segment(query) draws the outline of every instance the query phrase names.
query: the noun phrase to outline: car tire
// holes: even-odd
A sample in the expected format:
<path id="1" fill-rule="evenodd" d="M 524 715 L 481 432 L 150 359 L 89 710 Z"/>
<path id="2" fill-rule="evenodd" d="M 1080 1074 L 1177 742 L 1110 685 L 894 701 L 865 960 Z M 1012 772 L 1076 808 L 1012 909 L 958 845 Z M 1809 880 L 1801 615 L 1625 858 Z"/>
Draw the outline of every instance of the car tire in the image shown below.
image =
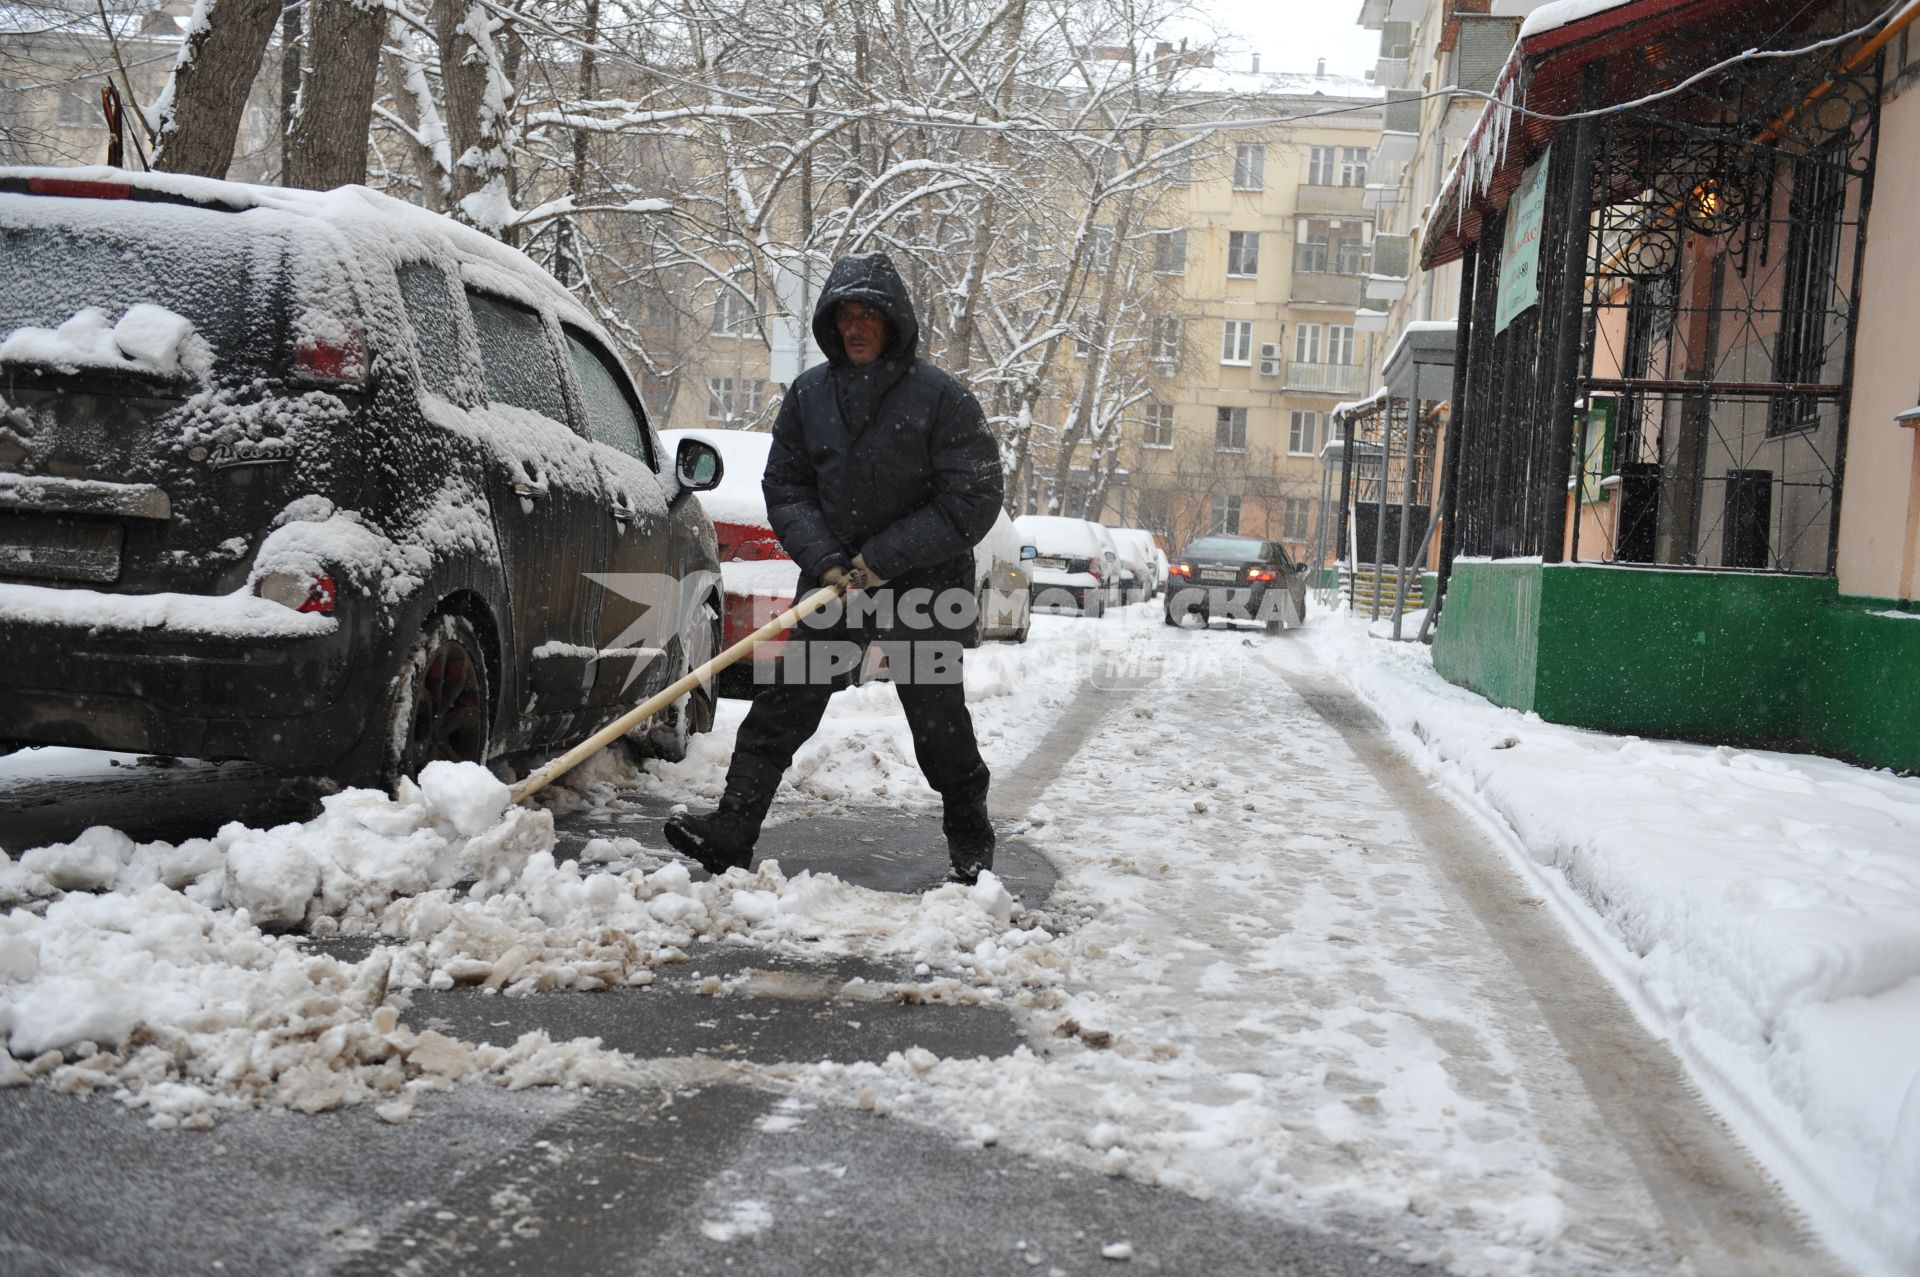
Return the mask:
<path id="1" fill-rule="evenodd" d="M 656 717 L 628 734 L 627 740 L 637 756 L 678 763 L 686 758 L 694 736 L 711 730 L 716 717 L 718 690 L 714 679 L 706 684 L 696 687 Z M 693 628 L 694 641 L 686 651 L 685 672 L 690 672 L 707 662 L 720 650 L 722 622 L 709 602 L 700 606 L 707 623 Z"/>
<path id="2" fill-rule="evenodd" d="M 976 606 L 976 619 L 969 635 L 962 643 L 963 648 L 970 649 L 978 648 L 985 639 L 986 619 L 988 615 L 987 593 L 984 586 L 976 590 L 975 598 Z"/>
<path id="3" fill-rule="evenodd" d="M 1179 628 L 1183 623 L 1183 619 L 1175 614 L 1171 607 L 1170 605 L 1163 610 L 1164 621 L 1167 626 Z"/>
<path id="4" fill-rule="evenodd" d="M 1263 623 L 1265 633 L 1270 636 L 1278 636 L 1282 631 L 1285 623 L 1279 618 L 1275 617 L 1266 619 Z"/>
<path id="5" fill-rule="evenodd" d="M 485 763 L 490 755 L 492 706 L 485 650 L 470 622 L 457 615 L 440 613 L 431 618 L 411 644 L 390 686 L 387 702 L 385 748 L 382 778 L 391 792 L 402 778 L 415 778 L 428 763 L 441 760 Z"/>

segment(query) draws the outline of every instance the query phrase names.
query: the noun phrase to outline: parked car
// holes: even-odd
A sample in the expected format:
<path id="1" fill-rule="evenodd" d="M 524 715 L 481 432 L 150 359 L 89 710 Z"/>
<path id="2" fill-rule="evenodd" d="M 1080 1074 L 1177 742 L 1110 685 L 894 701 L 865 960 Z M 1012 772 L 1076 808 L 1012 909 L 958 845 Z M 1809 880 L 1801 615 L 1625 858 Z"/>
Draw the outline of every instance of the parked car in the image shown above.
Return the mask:
<path id="1" fill-rule="evenodd" d="M 715 487 L 699 494 L 699 501 L 714 526 L 724 592 L 722 645 L 731 646 L 790 608 L 796 597 L 800 572 L 771 529 L 761 485 L 773 437 L 767 433 L 741 430 L 701 429 L 662 431 L 662 438 L 670 448 L 690 439 L 707 443 L 718 451 L 725 465 L 725 478 Z M 721 695 L 750 698 L 754 687 L 765 684 L 787 638 L 784 632 L 755 649 L 753 656 L 723 671 L 718 683 Z"/>
<path id="2" fill-rule="evenodd" d="M 1031 564 L 1035 548 L 1024 543 L 1012 520 L 1002 509 L 986 537 L 975 549 L 976 592 L 979 603 L 979 641 L 1001 640 L 1024 643 L 1030 633 L 1033 593 Z"/>
<path id="3" fill-rule="evenodd" d="M 1150 601 L 1159 595 L 1164 577 L 1165 560 L 1155 544 L 1151 533 L 1139 528 L 1108 529 L 1121 553 L 1124 595 L 1127 602 Z"/>
<path id="4" fill-rule="evenodd" d="M 706 658 L 720 638 L 718 564 L 712 526 L 690 495 L 720 479 L 720 457 L 698 441 L 665 455 L 610 339 L 570 294 L 521 253 L 451 220 L 357 187 L 321 194 L 117 169 L 0 169 L 0 652 L 0 740 L 247 760 L 353 783 L 393 783 L 435 759 L 485 761 L 507 752 L 572 745 Z M 671 757 L 713 721 L 713 696 L 703 689 L 642 730 L 638 741 Z"/>
<path id="5" fill-rule="evenodd" d="M 1110 603 L 1119 602 L 1119 554 L 1106 530 L 1088 520 L 1061 516 L 1027 515 L 1014 520 L 1023 541 L 1036 547 L 1036 556 L 1031 562 L 1034 606 L 1050 608 L 1071 608 L 1091 617 L 1099 617 Z"/>
<path id="6" fill-rule="evenodd" d="M 1306 614 L 1306 567 L 1293 561 L 1282 543 L 1247 537 L 1219 535 L 1197 539 L 1170 565 L 1165 624 L 1179 626 L 1191 615 L 1198 615 L 1203 625 L 1215 619 L 1260 621 L 1269 634 L 1278 633 L 1284 624 L 1301 624 Z"/>

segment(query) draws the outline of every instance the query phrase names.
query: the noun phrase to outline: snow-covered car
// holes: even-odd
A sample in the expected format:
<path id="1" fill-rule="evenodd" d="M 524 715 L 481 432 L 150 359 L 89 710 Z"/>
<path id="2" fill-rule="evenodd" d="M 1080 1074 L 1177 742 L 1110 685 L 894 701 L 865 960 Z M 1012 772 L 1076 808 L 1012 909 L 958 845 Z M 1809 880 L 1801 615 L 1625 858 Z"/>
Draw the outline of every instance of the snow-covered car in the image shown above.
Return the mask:
<path id="1" fill-rule="evenodd" d="M 1118 602 L 1119 556 L 1109 534 L 1101 526 L 1085 519 L 1061 516 L 1023 515 L 1014 521 L 1024 543 L 1034 546 L 1037 554 L 1030 562 L 1035 608 L 1072 609 L 1090 617 L 1099 617 L 1110 603 Z"/>
<path id="2" fill-rule="evenodd" d="M 1151 533 L 1139 528 L 1110 528 L 1109 532 L 1120 552 L 1122 571 L 1122 592 L 1126 602 L 1151 601 L 1159 592 L 1163 578 L 1164 556 L 1160 556 Z"/>
<path id="3" fill-rule="evenodd" d="M 1306 566 L 1293 560 L 1282 543 L 1232 535 L 1212 535 L 1194 541 L 1170 567 L 1169 585 L 1164 610 L 1165 624 L 1176 627 L 1196 614 L 1204 627 L 1213 619 L 1259 621 L 1269 634 L 1277 633 L 1286 625 L 1300 625 L 1306 614 Z"/>
<path id="4" fill-rule="evenodd" d="M 715 447 L 724 462 L 725 475 L 717 486 L 699 494 L 699 501 L 713 523 L 724 588 L 723 643 L 730 646 L 790 608 L 796 596 L 800 572 L 771 529 L 761 485 L 772 440 L 769 433 L 726 429 L 692 429 L 662 431 L 662 440 L 671 448 L 690 438 Z M 723 671 L 718 684 L 723 696 L 750 696 L 754 686 L 765 681 L 785 642 L 783 634 L 757 647 L 752 657 Z"/>
<path id="5" fill-rule="evenodd" d="M 456 222 L 358 187 L 321 194 L 115 169 L 0 169 L 0 652 L 0 740 L 247 760 L 353 783 L 389 784 L 436 759 L 483 761 L 507 752 L 572 745 L 704 659 L 719 638 L 718 568 L 712 527 L 690 494 L 719 478 L 719 457 L 697 442 L 666 456 L 610 338 L 568 292 L 523 254 Z M 712 695 L 699 691 L 638 732 L 639 742 L 672 756 L 713 720 Z"/>
<path id="6" fill-rule="evenodd" d="M 974 548 L 976 589 L 979 606 L 979 641 L 1001 640 L 1025 643 L 1031 627 L 1032 583 L 1028 549 L 1010 517 L 1002 509 L 985 538 Z"/>

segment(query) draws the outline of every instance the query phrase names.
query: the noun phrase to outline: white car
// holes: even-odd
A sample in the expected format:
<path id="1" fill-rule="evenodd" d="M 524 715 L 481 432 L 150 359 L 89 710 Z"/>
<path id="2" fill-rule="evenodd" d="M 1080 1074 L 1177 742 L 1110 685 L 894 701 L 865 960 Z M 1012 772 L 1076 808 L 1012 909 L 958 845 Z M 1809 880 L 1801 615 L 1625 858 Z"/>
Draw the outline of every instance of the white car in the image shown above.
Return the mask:
<path id="1" fill-rule="evenodd" d="M 1117 602 L 1121 575 L 1119 554 L 1107 530 L 1089 520 L 1059 516 L 1027 515 L 1013 521 L 1023 541 L 1035 547 L 1036 555 L 1031 561 L 1034 607 L 1070 608 L 1090 617 L 1099 617 L 1110 602 Z"/>
<path id="2" fill-rule="evenodd" d="M 1033 587 L 1027 545 L 1003 509 L 985 538 L 974 548 L 976 592 L 980 604 L 978 641 L 1001 640 L 1025 643 L 1030 630 Z"/>
<path id="3" fill-rule="evenodd" d="M 1123 574 L 1123 593 L 1127 602 L 1148 601 L 1157 596 L 1164 578 L 1165 557 L 1159 554 L 1151 533 L 1139 528 L 1108 529 L 1120 551 Z"/>

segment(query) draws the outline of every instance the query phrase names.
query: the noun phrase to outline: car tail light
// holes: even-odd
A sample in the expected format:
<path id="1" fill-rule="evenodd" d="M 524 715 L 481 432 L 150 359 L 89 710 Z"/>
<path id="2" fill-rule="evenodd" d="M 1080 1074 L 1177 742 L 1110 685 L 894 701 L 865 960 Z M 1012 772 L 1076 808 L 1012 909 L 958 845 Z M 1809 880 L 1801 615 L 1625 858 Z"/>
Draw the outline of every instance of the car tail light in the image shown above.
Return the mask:
<path id="1" fill-rule="evenodd" d="M 1171 565 L 1168 569 L 1169 576 L 1191 577 L 1193 570 L 1190 564 L 1183 562 Z"/>
<path id="2" fill-rule="evenodd" d="M 789 557 L 778 540 L 774 538 L 762 537 L 740 542 L 735 548 L 733 556 L 736 560 L 757 561 L 784 560 Z"/>
<path id="3" fill-rule="evenodd" d="M 1103 575 L 1100 564 L 1098 560 L 1088 560 L 1085 570 L 1096 582 L 1103 580 Z"/>
<path id="4" fill-rule="evenodd" d="M 1274 578 L 1274 573 L 1268 570 L 1256 568 L 1251 568 L 1248 573 L 1248 580 L 1255 582 L 1271 582 Z"/>
<path id="5" fill-rule="evenodd" d="M 78 198 L 123 200 L 129 198 L 132 188 L 130 183 L 54 178 L 34 177 L 27 180 L 29 192 L 34 194 Z"/>
<path id="6" fill-rule="evenodd" d="M 356 333 L 329 339 L 310 334 L 300 339 L 296 346 L 294 360 L 294 376 L 301 381 L 341 385 L 361 384 L 365 381 L 366 362 L 364 345 Z"/>
<path id="7" fill-rule="evenodd" d="M 255 595 L 299 612 L 329 615 L 335 610 L 337 595 L 335 582 L 328 573 L 306 574 L 270 572 L 259 578 L 254 584 L 253 591 Z"/>

